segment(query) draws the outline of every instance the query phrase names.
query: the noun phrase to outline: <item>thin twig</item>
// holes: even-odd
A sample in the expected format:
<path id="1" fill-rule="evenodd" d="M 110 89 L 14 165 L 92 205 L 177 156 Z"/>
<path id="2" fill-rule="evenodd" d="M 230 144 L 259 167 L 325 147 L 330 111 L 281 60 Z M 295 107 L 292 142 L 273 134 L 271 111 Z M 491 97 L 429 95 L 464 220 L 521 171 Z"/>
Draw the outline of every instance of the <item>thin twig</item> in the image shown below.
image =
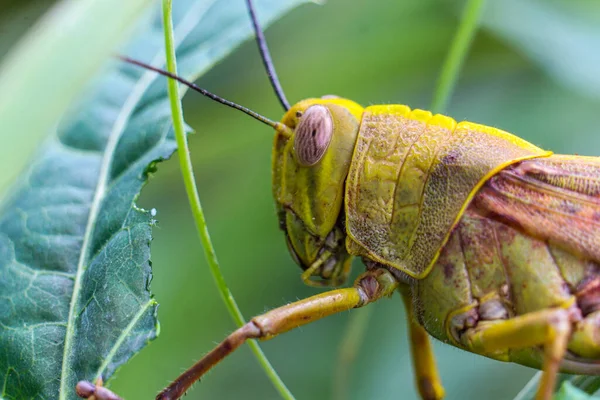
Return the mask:
<path id="1" fill-rule="evenodd" d="M 232 294 L 229 289 L 221 272 L 215 250 L 212 244 L 195 182 L 190 153 L 185 132 L 184 123 L 178 85 L 176 81 L 169 79 L 167 83 L 173 120 L 174 131 L 179 152 L 180 165 L 186 190 L 193 216 L 205 254 L 206 259 L 221 296 L 231 316 L 238 327 L 243 326 L 246 322 Z M 173 74 L 177 74 L 171 11 L 172 0 L 163 0 L 163 17 L 166 51 L 166 69 Z M 293 396 L 282 381 L 258 345 L 256 341 L 252 340 L 247 342 L 257 359 L 281 397 L 288 400 L 294 400 Z"/>

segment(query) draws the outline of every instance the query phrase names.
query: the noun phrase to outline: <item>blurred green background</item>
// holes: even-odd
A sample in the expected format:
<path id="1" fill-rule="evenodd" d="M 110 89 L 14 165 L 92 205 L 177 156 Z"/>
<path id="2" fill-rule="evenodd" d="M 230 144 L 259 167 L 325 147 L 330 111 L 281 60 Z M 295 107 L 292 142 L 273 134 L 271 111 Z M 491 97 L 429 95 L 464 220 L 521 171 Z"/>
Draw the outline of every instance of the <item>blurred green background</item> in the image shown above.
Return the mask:
<path id="1" fill-rule="evenodd" d="M 593 91 L 600 79 L 600 63 L 596 63 L 599 43 L 600 10 L 597 1 L 545 1 L 554 12 L 533 8 L 538 18 L 528 18 L 516 1 L 492 0 L 465 65 L 447 113 L 458 120 L 466 119 L 506 129 L 556 153 L 600 154 L 600 91 Z M 324 6 L 304 5 L 274 24 L 266 33 L 282 84 L 290 101 L 335 93 L 363 104 L 400 103 L 427 109 L 439 70 L 457 24 L 462 3 L 449 1 L 329 0 Z M 299 270 L 288 255 L 282 234 L 278 230 L 270 188 L 271 131 L 250 119 L 189 92 L 184 102 L 185 119 L 197 132 L 190 141 L 201 197 L 224 275 L 246 318 L 319 291 L 302 285 Z M 148 399 L 234 329 L 209 273 L 191 217 L 176 158 L 162 164 L 141 195 L 140 205 L 159 210 L 152 248 L 154 272 L 153 291 L 159 303 L 160 337 L 118 371 L 111 387 L 127 399 Z M 351 369 L 347 390 L 351 399 L 415 399 L 402 303 L 398 296 L 373 305 L 368 329 Z M 261 345 L 275 367 L 297 399 L 331 399 L 340 342 L 344 336 L 350 312 L 293 331 Z M 435 343 L 438 363 L 448 399 L 512 399 L 535 372 L 527 367 L 501 363 Z M 270 88 L 254 42 L 248 42 L 198 81 L 201 86 L 276 119 L 282 111 Z M 188 399 L 278 399 L 277 394 L 248 350 L 243 348 L 216 368 L 188 394 Z M 53 1 L 3 0 L 0 4 L 0 57 Z M 569 69 L 572 65 L 588 67 L 589 77 L 581 69 Z M 525 1 L 519 4 L 538 6 L 543 2 Z"/>

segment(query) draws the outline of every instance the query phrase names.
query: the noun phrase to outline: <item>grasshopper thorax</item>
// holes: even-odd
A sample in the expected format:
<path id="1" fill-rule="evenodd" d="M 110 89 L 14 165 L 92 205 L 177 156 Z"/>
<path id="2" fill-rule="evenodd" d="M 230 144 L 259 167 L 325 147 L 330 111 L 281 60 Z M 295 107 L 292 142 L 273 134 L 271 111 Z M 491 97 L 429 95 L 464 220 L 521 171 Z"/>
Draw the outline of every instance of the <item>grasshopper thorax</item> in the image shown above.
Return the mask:
<path id="1" fill-rule="evenodd" d="M 273 153 L 273 192 L 278 211 L 280 226 L 285 231 L 288 247 L 292 256 L 305 271 L 304 280 L 310 284 L 310 276 L 320 276 L 323 280 L 318 285 L 339 285 L 345 281 L 350 269 L 351 257 L 346 250 L 343 208 L 344 188 L 359 128 L 363 108 L 352 101 L 328 96 L 327 98 L 304 100 L 292 106 L 280 121 L 292 131 L 291 135 L 278 131 L 275 138 Z"/>

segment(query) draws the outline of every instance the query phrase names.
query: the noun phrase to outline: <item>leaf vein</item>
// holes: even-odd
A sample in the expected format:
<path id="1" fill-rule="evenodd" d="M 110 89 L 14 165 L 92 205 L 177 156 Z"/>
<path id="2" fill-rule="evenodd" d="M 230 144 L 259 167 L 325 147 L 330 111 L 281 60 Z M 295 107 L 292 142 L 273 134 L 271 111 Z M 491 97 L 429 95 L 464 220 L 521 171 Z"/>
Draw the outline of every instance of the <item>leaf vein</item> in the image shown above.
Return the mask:
<path id="1" fill-rule="evenodd" d="M 137 104 L 151 84 L 159 76 L 150 71 L 146 71 L 141 76 L 127 98 L 121 111 L 117 117 L 109 136 L 102 160 L 98 182 L 94 194 L 86 227 L 81 251 L 75 274 L 73 293 L 70 304 L 64 345 L 60 378 L 59 399 L 65 400 L 69 391 L 67 387 L 69 365 L 75 331 L 76 308 L 79 301 L 80 288 L 88 259 L 88 254 L 94 230 L 96 220 L 107 189 L 109 174 L 113 155 L 119 140 Z M 210 7 L 196 1 L 196 12 L 188 12 L 179 25 L 177 31 L 179 38 L 178 44 L 191 32 L 198 22 Z M 157 64 L 164 61 L 164 55 L 161 51 L 154 58 L 152 64 Z M 104 368 L 109 364 L 103 364 Z M 102 367 L 99 372 L 103 371 Z"/>
<path id="2" fill-rule="evenodd" d="M 129 335 L 137 323 L 143 316 L 150 307 L 157 304 L 154 299 L 150 299 L 140 310 L 134 317 L 130 323 L 123 331 L 120 335 L 115 342 L 114 346 L 112 347 L 104 361 L 99 368 L 96 374 L 96 378 L 102 377 L 102 374 L 106 369 L 112 360 L 115 356 L 118 350 L 125 340 Z"/>

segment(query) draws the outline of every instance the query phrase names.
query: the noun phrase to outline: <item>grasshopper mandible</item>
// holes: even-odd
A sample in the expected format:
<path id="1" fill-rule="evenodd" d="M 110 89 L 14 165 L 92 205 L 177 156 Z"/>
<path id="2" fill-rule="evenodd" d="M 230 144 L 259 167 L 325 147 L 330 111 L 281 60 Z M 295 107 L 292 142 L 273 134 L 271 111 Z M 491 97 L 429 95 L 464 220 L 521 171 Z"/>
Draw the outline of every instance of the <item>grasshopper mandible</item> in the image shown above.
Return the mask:
<path id="1" fill-rule="evenodd" d="M 228 337 L 157 396 L 161 399 L 177 399 L 202 375 L 248 339 L 268 339 L 321 318 L 366 305 L 399 291 L 406 305 L 416 384 L 423 399 L 441 399 L 444 394 L 429 341 L 429 335 L 456 347 L 502 361 L 510 361 L 544 370 L 536 398 L 550 400 L 558 370 L 581 374 L 600 374 L 600 230 L 600 158 L 553 154 L 501 130 L 398 105 L 361 106 L 352 101 L 332 96 L 303 100 L 290 107 L 278 83 L 262 33 L 248 1 L 261 52 L 275 90 L 287 112 L 278 123 L 212 94 L 178 77 L 135 60 L 125 60 L 173 78 L 222 103 L 241 110 L 276 130 L 273 152 L 273 192 L 279 220 L 291 254 L 304 271 L 301 278 L 309 285 L 336 286 L 345 283 L 353 257 L 361 257 L 367 269 L 350 288 L 336 289 L 280 307 L 256 317 Z"/>

